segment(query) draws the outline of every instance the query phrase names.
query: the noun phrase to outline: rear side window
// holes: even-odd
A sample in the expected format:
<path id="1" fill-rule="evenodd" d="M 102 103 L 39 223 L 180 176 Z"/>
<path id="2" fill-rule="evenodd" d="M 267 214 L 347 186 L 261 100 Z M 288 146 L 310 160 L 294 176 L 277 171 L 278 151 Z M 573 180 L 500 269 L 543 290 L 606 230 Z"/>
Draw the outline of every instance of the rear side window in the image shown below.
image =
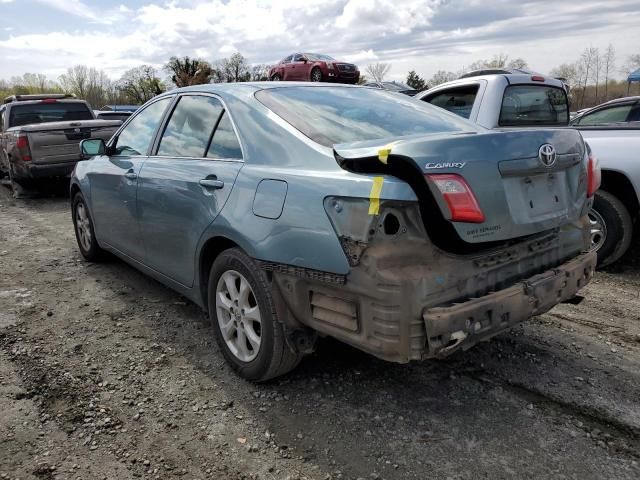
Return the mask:
<path id="1" fill-rule="evenodd" d="M 424 103 L 415 101 L 410 98 L 379 89 L 330 86 L 308 87 L 300 87 L 271 88 L 258 91 L 255 96 L 260 102 L 295 128 L 314 141 L 325 146 L 350 142 L 391 138 L 410 135 L 457 131 L 466 132 L 476 132 L 480 129 L 472 123 Z"/>
<path id="2" fill-rule="evenodd" d="M 157 154 L 164 156 L 187 157 L 204 157 L 211 134 L 223 110 L 221 102 L 217 98 L 202 96 L 183 96 L 174 110 L 162 137 Z"/>
<path id="3" fill-rule="evenodd" d="M 479 85 L 468 85 L 470 86 L 459 87 L 445 90 L 423 99 L 425 101 L 439 107 L 465 118 L 469 118 L 479 89 Z"/>
<path id="4" fill-rule="evenodd" d="M 9 127 L 52 122 L 65 121 L 72 121 L 91 120 L 94 118 L 91 111 L 85 103 L 77 102 L 55 102 L 49 103 L 43 103 L 27 104 L 23 105 L 17 104 L 11 106 L 10 111 Z"/>
<path id="5" fill-rule="evenodd" d="M 207 153 L 207 158 L 226 159 L 242 159 L 242 151 L 228 114 L 224 112 L 217 126 Z"/>
<path id="6" fill-rule="evenodd" d="M 559 126 L 568 124 L 569 118 L 568 100 L 565 91 L 560 88 L 543 85 L 513 85 L 506 88 L 503 97 L 499 121 L 499 126 L 525 126 L 544 125 Z"/>
<path id="7" fill-rule="evenodd" d="M 585 115 L 576 122 L 577 125 L 583 125 L 585 126 L 624 122 L 627 120 L 632 109 L 632 105 L 619 105 L 621 106 L 616 106 L 599 110 L 586 115 Z"/>

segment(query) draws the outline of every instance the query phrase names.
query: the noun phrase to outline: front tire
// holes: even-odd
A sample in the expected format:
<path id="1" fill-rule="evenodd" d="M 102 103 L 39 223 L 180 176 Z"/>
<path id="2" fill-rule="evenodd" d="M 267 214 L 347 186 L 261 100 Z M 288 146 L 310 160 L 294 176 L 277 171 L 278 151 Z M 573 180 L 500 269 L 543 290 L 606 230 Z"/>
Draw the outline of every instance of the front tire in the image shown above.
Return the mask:
<path id="1" fill-rule="evenodd" d="M 273 81 L 281 81 L 281 78 L 279 74 L 274 74 L 271 79 Z"/>
<path id="2" fill-rule="evenodd" d="M 588 214 L 591 225 L 592 250 L 597 250 L 598 266 L 603 267 L 611 264 L 621 258 L 628 249 L 631 243 L 633 232 L 633 223 L 628 210 L 622 202 L 615 196 L 605 191 L 598 191 L 595 195 L 592 211 Z"/>
<path id="3" fill-rule="evenodd" d="M 321 82 L 322 80 L 322 71 L 318 68 L 316 67 L 312 69 L 310 76 L 310 81 L 313 82 Z"/>
<path id="4" fill-rule="evenodd" d="M 286 343 L 284 329 L 278 320 L 272 296 L 270 283 L 265 273 L 254 261 L 238 248 L 232 248 L 221 253 L 216 259 L 210 271 L 208 287 L 208 310 L 218 344 L 226 360 L 240 376 L 250 381 L 263 382 L 286 373 L 296 368 L 303 355 L 292 351 Z"/>
<path id="5" fill-rule="evenodd" d="M 101 249 L 96 239 L 94 225 L 88 207 L 82 194 L 78 192 L 75 195 L 72 202 L 72 217 L 76 238 L 80 252 L 86 260 L 94 262 L 100 260 L 104 254 L 104 250 Z"/>

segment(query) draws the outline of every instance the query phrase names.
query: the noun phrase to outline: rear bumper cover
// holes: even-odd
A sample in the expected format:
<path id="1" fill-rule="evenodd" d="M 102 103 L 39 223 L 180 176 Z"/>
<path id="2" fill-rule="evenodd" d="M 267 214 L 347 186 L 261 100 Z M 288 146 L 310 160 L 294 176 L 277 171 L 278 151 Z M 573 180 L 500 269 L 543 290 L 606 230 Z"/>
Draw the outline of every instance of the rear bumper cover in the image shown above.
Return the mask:
<path id="1" fill-rule="evenodd" d="M 381 264 L 368 271 L 355 268 L 343 281 L 311 277 L 303 278 L 294 272 L 273 271 L 278 293 L 288 308 L 280 309 L 278 315 L 282 322 L 293 329 L 301 323 L 322 334 L 331 336 L 384 360 L 401 363 L 447 356 L 457 350 L 469 348 L 481 341 L 486 340 L 536 315 L 544 313 L 557 304 L 570 299 L 591 280 L 596 266 L 596 253 L 590 252 L 581 254 L 544 272 L 516 281 L 500 290 L 458 303 L 444 300 L 453 294 L 444 287 L 425 296 L 423 280 L 434 276 L 428 265 L 402 270 L 401 276 L 385 276 Z M 465 274 L 463 268 L 458 267 L 462 278 Z"/>
<path id="2" fill-rule="evenodd" d="M 14 162 L 14 177 L 16 181 L 25 180 L 36 180 L 46 178 L 65 177 L 69 177 L 73 171 L 76 164 L 79 160 L 76 160 L 67 162 L 48 164 L 41 164 L 19 161 L 21 162 Z"/>
<path id="3" fill-rule="evenodd" d="M 544 313 L 557 304 L 570 299 L 576 295 L 577 291 L 586 285 L 592 277 L 596 266 L 596 255 L 594 251 L 580 256 L 555 268 L 529 278 L 510 287 L 481 297 L 447 307 L 436 307 L 425 310 L 422 316 L 427 334 L 428 356 L 439 357 L 445 356 L 460 348 L 466 349 L 536 315 Z"/>

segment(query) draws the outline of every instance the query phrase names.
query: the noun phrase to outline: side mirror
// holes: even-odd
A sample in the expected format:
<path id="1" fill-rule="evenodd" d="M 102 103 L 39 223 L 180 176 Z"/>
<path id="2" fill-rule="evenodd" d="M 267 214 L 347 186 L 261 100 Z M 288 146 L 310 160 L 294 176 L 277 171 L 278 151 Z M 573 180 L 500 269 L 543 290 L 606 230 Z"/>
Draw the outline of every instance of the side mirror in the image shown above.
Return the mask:
<path id="1" fill-rule="evenodd" d="M 80 142 L 80 147 L 81 155 L 83 159 L 87 159 L 97 155 L 104 155 L 107 149 L 105 143 L 103 139 L 85 139 Z"/>

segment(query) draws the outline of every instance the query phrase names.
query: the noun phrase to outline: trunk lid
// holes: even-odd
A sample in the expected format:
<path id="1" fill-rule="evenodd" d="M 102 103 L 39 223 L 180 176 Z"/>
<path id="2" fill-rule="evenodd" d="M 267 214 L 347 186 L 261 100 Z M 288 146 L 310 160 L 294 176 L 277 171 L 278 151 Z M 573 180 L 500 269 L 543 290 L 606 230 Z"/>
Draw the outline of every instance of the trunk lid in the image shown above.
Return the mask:
<path id="1" fill-rule="evenodd" d="M 101 138 L 107 141 L 122 123 L 118 120 L 80 120 L 76 121 L 52 122 L 20 126 L 8 130 L 14 130 L 23 134 L 27 134 L 33 163 L 40 164 L 63 163 L 80 159 L 79 144 L 81 140 L 89 138 Z"/>
<path id="2" fill-rule="evenodd" d="M 413 136 L 394 141 L 371 141 L 334 145 L 337 160 L 345 168 L 356 171 L 394 174 L 394 165 L 410 163 L 413 169 L 413 175 L 454 174 L 461 176 L 470 187 L 485 217 L 482 223 L 450 222 L 460 238 L 467 243 L 502 241 L 530 235 L 560 227 L 576 220 L 583 214 L 586 201 L 586 163 L 585 146 L 579 132 L 567 129 L 539 129 L 480 133 L 460 133 Z M 451 210 L 433 180 L 424 178 L 445 220 L 450 218 Z M 541 147 L 551 145 L 555 150 L 555 160 L 543 163 L 548 157 L 540 154 Z M 368 169 L 364 165 L 374 166 L 374 170 Z M 382 163 L 387 152 L 386 164 Z"/>

